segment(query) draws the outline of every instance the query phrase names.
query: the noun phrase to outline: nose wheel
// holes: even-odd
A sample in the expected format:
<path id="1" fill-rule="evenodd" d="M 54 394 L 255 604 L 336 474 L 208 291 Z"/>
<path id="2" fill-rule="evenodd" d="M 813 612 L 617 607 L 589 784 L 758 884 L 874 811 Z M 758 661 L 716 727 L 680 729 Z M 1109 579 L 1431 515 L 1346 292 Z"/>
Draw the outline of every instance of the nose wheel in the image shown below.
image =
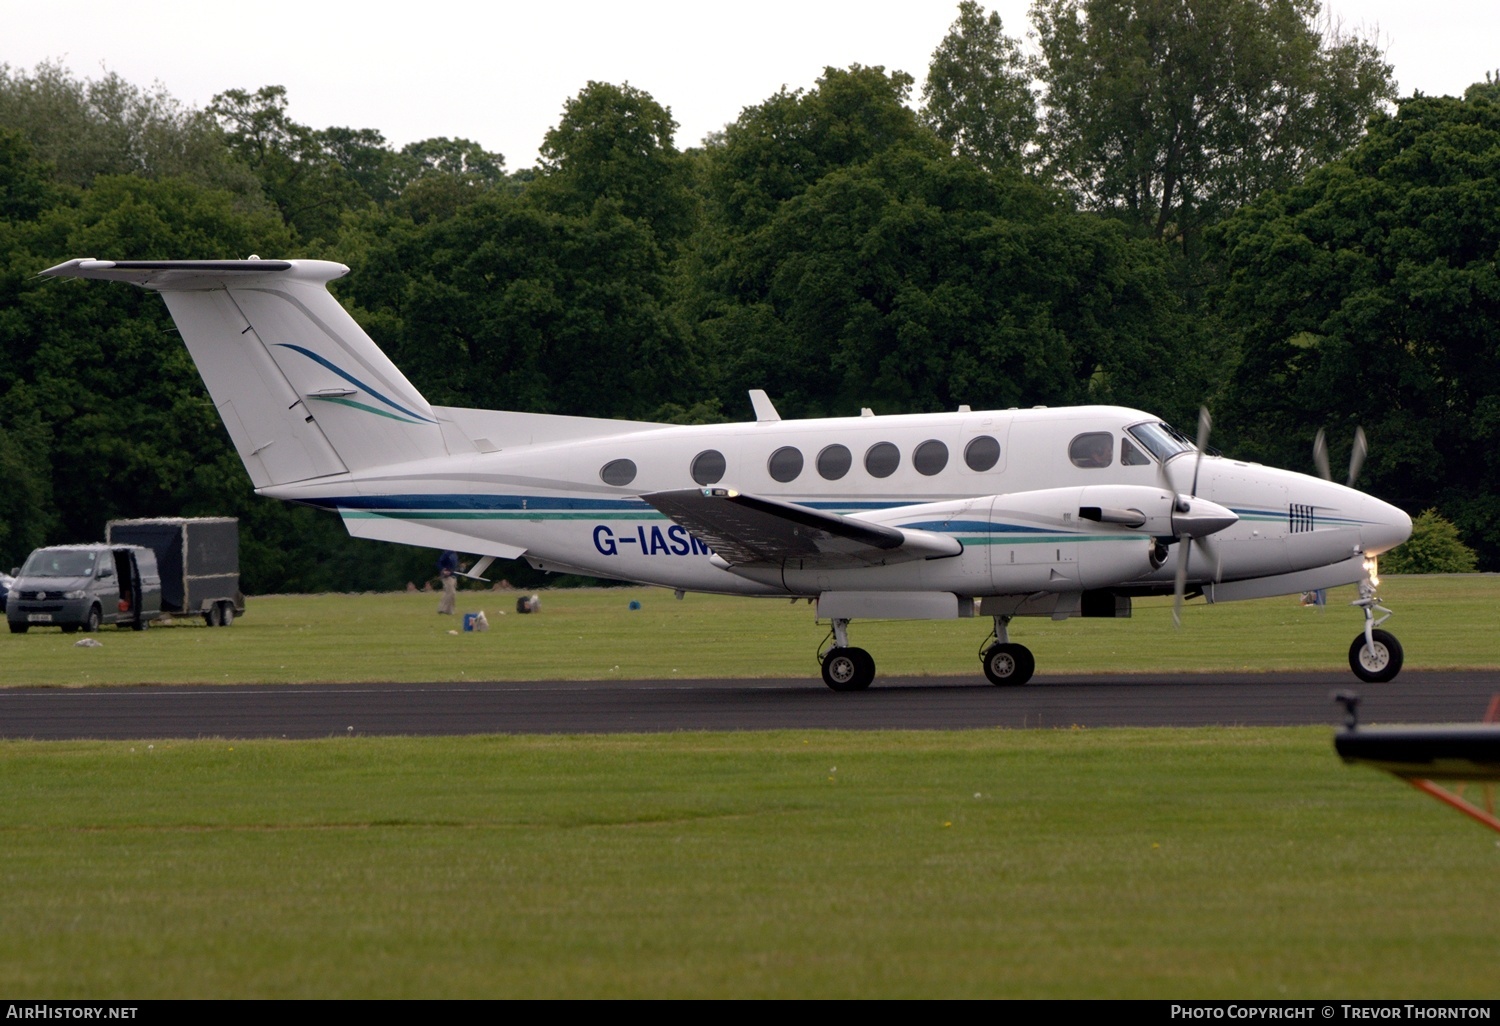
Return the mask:
<path id="1" fill-rule="evenodd" d="M 1352 604 L 1362 609 L 1365 620 L 1364 630 L 1354 638 L 1349 650 L 1349 664 L 1355 675 L 1363 681 L 1370 683 L 1383 683 L 1394 679 L 1401 669 L 1404 657 L 1402 647 L 1394 635 L 1379 628 L 1391 615 L 1391 611 L 1380 604 L 1372 579 L 1368 577 L 1359 584 L 1359 597 Z M 1385 614 L 1376 618 L 1375 611 Z"/>
<path id="2" fill-rule="evenodd" d="M 1403 650 L 1395 636 L 1383 630 L 1371 629 L 1368 641 L 1364 633 L 1357 635 L 1351 644 L 1349 652 L 1349 664 L 1355 675 L 1365 682 L 1374 683 L 1388 682 L 1396 677 L 1403 663 Z"/>

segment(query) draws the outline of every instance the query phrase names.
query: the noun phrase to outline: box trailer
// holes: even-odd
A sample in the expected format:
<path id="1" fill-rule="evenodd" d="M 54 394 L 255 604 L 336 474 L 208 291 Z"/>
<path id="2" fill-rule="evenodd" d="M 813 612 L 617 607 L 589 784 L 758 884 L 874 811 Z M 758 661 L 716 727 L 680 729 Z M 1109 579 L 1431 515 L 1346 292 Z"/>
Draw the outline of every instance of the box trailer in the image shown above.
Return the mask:
<path id="1" fill-rule="evenodd" d="M 237 518 L 165 518 L 118 520 L 108 522 L 105 536 L 111 544 L 132 544 L 153 550 L 161 578 L 161 609 L 174 615 L 201 616 L 209 626 L 230 626 L 244 611 L 244 598 L 239 587 L 239 542 Z"/>

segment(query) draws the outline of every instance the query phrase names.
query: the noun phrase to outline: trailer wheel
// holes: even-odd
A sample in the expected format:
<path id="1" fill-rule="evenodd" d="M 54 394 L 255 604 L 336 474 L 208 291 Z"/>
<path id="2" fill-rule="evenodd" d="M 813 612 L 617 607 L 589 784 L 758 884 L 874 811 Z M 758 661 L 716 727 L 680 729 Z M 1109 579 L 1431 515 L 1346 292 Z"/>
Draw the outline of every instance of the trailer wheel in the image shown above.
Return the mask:
<path id="1" fill-rule="evenodd" d="M 210 627 L 217 627 L 221 625 L 222 621 L 222 615 L 220 606 L 216 604 L 209 607 L 203 614 L 206 624 Z"/>
<path id="2" fill-rule="evenodd" d="M 224 627 L 228 627 L 232 626 L 236 615 L 234 607 L 231 603 L 227 602 L 219 603 L 220 615 L 220 625 Z"/>

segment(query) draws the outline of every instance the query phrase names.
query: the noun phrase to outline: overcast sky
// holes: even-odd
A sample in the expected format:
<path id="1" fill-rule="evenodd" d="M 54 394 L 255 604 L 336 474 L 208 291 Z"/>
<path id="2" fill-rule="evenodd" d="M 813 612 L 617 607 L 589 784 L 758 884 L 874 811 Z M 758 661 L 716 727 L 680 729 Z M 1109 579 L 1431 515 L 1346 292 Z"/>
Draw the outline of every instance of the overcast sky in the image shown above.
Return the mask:
<path id="1" fill-rule="evenodd" d="M 71 0 L 67 3 L 0 1 L 0 63 L 27 70 L 43 60 L 60 60 L 84 78 L 108 69 L 141 86 L 157 81 L 182 102 L 201 107 L 223 89 L 286 85 L 293 119 L 318 129 L 334 125 L 379 129 L 394 146 L 433 136 L 465 137 L 504 154 L 511 170 L 532 165 L 545 132 L 557 122 L 563 103 L 591 80 L 631 83 L 670 108 L 679 124 L 678 146 L 689 147 L 782 87 L 809 87 L 824 67 L 857 63 L 903 69 L 917 78 L 916 97 L 931 53 L 956 16 L 957 0 L 759 0 L 751 5 L 678 0 L 590 0 L 403 3 L 259 0 L 249 4 L 193 0 Z M 1455 94 L 1500 66 L 1500 3 L 1495 0 L 1334 0 L 1326 4 L 1347 28 L 1378 40 L 1393 66 L 1402 93 Z M 1025 35 L 1029 0 L 999 0 L 984 5 L 999 12 L 1009 35 Z"/>

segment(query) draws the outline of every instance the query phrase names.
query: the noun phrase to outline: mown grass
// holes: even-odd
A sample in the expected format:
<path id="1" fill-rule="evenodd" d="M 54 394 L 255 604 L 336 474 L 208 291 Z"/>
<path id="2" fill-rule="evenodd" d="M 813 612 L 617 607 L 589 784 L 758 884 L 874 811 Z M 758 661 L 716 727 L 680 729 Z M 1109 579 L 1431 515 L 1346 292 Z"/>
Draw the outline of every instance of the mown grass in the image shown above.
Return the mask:
<path id="1" fill-rule="evenodd" d="M 815 625 L 812 608 L 802 603 L 693 595 L 679 601 L 659 588 L 543 591 L 540 615 L 516 615 L 514 593 L 460 592 L 460 612 L 486 610 L 491 630 L 464 634 L 459 619 L 435 615 L 436 597 L 426 594 L 271 596 L 250 598 L 247 614 L 228 629 L 208 629 L 196 621 L 139 633 L 106 629 L 98 635 L 102 648 L 76 648 L 80 636 L 39 629 L 24 635 L 0 634 L 0 683 L 7 685 L 83 685 L 157 683 L 249 683 L 816 676 L 815 650 L 826 629 Z M 1362 619 L 1349 605 L 1354 588 L 1330 591 L 1326 608 L 1302 607 L 1294 597 L 1207 606 L 1189 603 L 1181 630 L 1172 629 L 1170 599 L 1138 600 L 1131 620 L 1016 620 L 1011 635 L 1036 653 L 1039 673 L 1219 670 L 1341 669 Z M 1500 666 L 1500 635 L 1491 629 L 1500 595 L 1500 575 L 1387 578 L 1380 594 L 1396 614 L 1387 625 L 1404 643 L 1408 668 L 1491 668 Z M 990 626 L 987 619 L 951 621 L 854 623 L 853 640 L 873 653 L 882 674 L 978 674 L 977 650 Z"/>
<path id="2" fill-rule="evenodd" d="M 1500 877 L 1494 836 L 1376 773 L 1339 764 L 1324 728 L 1275 729 L 683 734 L 644 736 L 0 744 L 0 992 L 16 995 L 151 997 L 1493 997 Z"/>

